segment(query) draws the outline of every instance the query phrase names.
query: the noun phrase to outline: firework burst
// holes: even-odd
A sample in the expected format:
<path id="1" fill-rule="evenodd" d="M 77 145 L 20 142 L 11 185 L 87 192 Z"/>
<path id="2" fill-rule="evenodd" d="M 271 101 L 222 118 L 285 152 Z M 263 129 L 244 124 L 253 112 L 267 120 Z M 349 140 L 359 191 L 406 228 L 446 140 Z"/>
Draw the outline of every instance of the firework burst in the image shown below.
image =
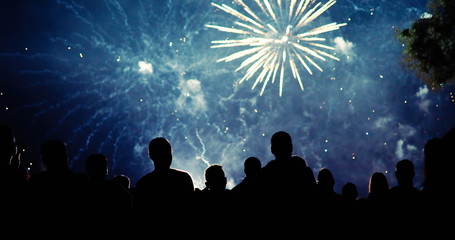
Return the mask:
<path id="1" fill-rule="evenodd" d="M 245 75 L 240 79 L 239 84 L 257 75 L 256 79 L 252 87 L 253 90 L 258 84 L 262 82 L 261 97 L 269 81 L 273 83 L 279 78 L 279 96 L 282 96 L 285 69 L 287 65 L 290 69 L 293 76 L 298 82 L 302 92 L 304 88 L 298 68 L 302 65 L 311 76 L 312 72 L 310 65 L 322 72 L 323 70 L 313 59 L 324 61 L 328 58 L 339 61 L 340 59 L 327 51 L 336 50 L 332 47 L 321 43 L 327 40 L 316 35 L 336 30 L 347 23 L 338 24 L 334 22 L 308 30 L 308 25 L 328 9 L 335 4 L 336 0 L 330 0 L 324 4 L 318 3 L 313 6 L 315 0 L 253 0 L 265 17 L 262 18 L 242 0 L 234 0 L 233 2 L 243 8 L 243 13 L 225 4 L 212 3 L 213 6 L 239 19 L 234 22 L 234 26 L 230 27 L 208 24 L 204 26 L 228 33 L 236 34 L 241 37 L 237 39 L 213 40 L 211 48 L 242 47 L 247 47 L 247 49 L 236 52 L 226 57 L 217 60 L 217 62 L 229 62 L 240 58 L 247 57 L 235 71 L 247 68 Z"/>

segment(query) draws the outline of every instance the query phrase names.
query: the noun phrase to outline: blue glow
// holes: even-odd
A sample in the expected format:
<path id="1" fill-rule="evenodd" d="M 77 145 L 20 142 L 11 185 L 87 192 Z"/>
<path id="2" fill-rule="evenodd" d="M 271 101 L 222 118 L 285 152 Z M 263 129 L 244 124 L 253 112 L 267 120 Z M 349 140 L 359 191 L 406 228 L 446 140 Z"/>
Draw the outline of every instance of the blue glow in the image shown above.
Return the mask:
<path id="1" fill-rule="evenodd" d="M 230 49 L 211 49 L 211 40 L 224 38 L 227 34 L 207 28 L 206 24 L 230 25 L 232 20 L 214 10 L 209 1 L 136 0 L 126 1 L 39 1 L 24 0 L 20 1 L 1 1 L 3 37 L 0 49 L 1 82 L 0 87 L 0 118 L 13 124 L 19 140 L 29 144 L 34 154 L 40 143 L 51 138 L 61 138 L 67 142 L 72 159 L 72 168 L 83 172 L 83 158 L 94 152 L 104 152 L 110 160 L 110 174 L 123 173 L 131 177 L 133 183 L 153 167 L 147 155 L 147 143 L 156 136 L 168 137 L 174 147 L 174 167 L 190 171 L 197 187 L 203 186 L 203 171 L 211 163 L 223 164 L 231 187 L 243 178 L 243 160 L 250 156 L 257 156 L 264 164 L 273 158 L 269 146 L 271 134 L 280 130 L 288 131 L 294 138 L 294 153 L 303 156 L 315 172 L 322 167 L 330 167 L 336 179 L 336 189 L 341 190 L 341 185 L 349 181 L 358 184 L 360 195 L 365 195 L 369 176 L 375 171 L 386 172 L 390 182 L 394 184 L 393 168 L 397 161 L 407 157 L 416 163 L 416 185 L 422 182 L 422 147 L 429 138 L 442 136 L 454 123 L 453 86 L 438 92 L 429 91 L 400 61 L 402 46 L 394 36 L 395 29 L 405 28 L 426 12 L 425 1 L 381 1 L 369 0 L 339 1 L 313 23 L 348 22 L 347 26 L 323 36 L 336 50 L 339 60 L 320 63 L 324 72 L 314 71 L 313 75 L 301 74 L 306 88 L 302 92 L 296 80 L 290 78 L 283 87 L 283 97 L 278 96 L 278 84 L 270 84 L 261 97 L 258 90 L 236 84 L 245 72 L 233 72 L 241 62 L 215 62 L 231 53 Z M 232 1 L 217 1 L 229 5 Z M 28 157 L 36 161 L 36 154 Z"/>

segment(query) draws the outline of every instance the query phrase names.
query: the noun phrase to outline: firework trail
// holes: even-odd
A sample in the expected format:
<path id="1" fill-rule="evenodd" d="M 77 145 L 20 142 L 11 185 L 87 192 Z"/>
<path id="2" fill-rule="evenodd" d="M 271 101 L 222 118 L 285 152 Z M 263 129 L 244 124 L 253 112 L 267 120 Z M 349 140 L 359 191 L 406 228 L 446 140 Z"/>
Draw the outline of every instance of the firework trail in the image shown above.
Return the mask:
<path id="1" fill-rule="evenodd" d="M 296 0 L 284 1 L 254 0 L 257 6 L 266 17 L 262 18 L 242 0 L 233 0 L 236 4 L 242 7 L 245 14 L 225 4 L 212 3 L 213 6 L 236 17 L 239 21 L 234 21 L 234 27 L 206 24 L 205 27 L 216 29 L 223 32 L 237 34 L 242 38 L 236 39 L 216 40 L 212 42 L 211 48 L 248 47 L 247 49 L 239 51 L 216 61 L 219 62 L 229 62 L 240 58 L 247 57 L 235 71 L 239 71 L 249 66 L 239 83 L 248 80 L 259 73 L 252 87 L 253 90 L 259 83 L 263 84 L 260 93 L 261 97 L 270 80 L 273 84 L 279 74 L 279 96 L 282 96 L 285 66 L 289 66 L 292 72 L 293 77 L 297 80 L 302 91 L 305 89 L 298 69 L 299 63 L 312 75 L 311 65 L 320 71 L 324 71 L 312 58 L 324 61 L 328 58 L 339 61 L 341 60 L 328 52 L 336 49 L 332 47 L 321 43 L 327 39 L 316 36 L 320 34 L 336 30 L 347 24 L 333 22 L 307 30 L 309 24 L 337 2 L 334 0 L 330 0 L 324 4 L 318 3 L 312 7 L 313 0 Z"/>

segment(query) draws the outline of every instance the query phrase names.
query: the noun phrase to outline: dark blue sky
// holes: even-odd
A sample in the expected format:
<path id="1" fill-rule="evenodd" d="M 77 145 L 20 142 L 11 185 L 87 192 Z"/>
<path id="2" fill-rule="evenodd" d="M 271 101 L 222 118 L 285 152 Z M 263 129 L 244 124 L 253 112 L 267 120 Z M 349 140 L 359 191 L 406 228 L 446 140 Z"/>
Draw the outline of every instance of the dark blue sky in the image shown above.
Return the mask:
<path id="1" fill-rule="evenodd" d="M 257 156 L 264 164 L 273 158 L 269 146 L 271 134 L 280 130 L 288 131 L 294 138 L 294 153 L 304 157 L 316 173 L 322 167 L 328 167 L 335 174 L 337 192 L 347 181 L 356 183 L 361 194 L 365 195 L 368 178 L 375 171 L 385 172 L 392 186 L 395 182 L 393 173 L 394 163 L 407 157 L 416 164 L 416 186 L 422 182 L 422 147 L 429 138 L 441 136 L 455 125 L 454 88 L 450 86 L 433 93 L 401 63 L 402 44 L 395 38 L 395 30 L 406 28 L 427 11 L 424 0 L 414 1 L 340 0 L 309 24 L 312 28 L 332 22 L 348 24 L 338 30 L 322 34 L 340 61 L 318 61 L 323 73 L 313 68 L 312 76 L 300 65 L 299 69 L 305 89 L 303 92 L 287 68 L 282 97 L 278 96 L 278 83 L 269 84 L 260 97 L 260 85 L 252 90 L 254 79 L 238 84 L 246 71 L 234 71 L 244 59 L 225 63 L 216 60 L 244 49 L 240 48 L 211 49 L 211 41 L 239 37 L 204 26 L 210 24 L 231 27 L 236 18 L 212 6 L 209 1 L 192 0 L 188 1 L 137 0 L 131 1 L 19 1 L 0 2 L 0 44 L 0 119 L 12 125 L 19 141 L 29 145 L 28 161 L 38 163 L 37 148 L 47 139 L 60 138 L 68 143 L 73 169 L 83 171 L 83 158 L 94 152 L 105 153 L 110 160 L 110 175 L 121 173 L 129 175 L 134 182 L 153 167 L 147 156 L 147 144 L 154 137 L 167 136 L 174 146 L 174 167 L 190 171 L 197 187 L 203 186 L 203 170 L 211 163 L 223 164 L 231 187 L 243 178 L 243 160 L 250 156 Z M 244 0 L 260 17 L 262 13 L 253 1 Z M 242 11 L 240 7 L 229 1 L 213 1 Z"/>

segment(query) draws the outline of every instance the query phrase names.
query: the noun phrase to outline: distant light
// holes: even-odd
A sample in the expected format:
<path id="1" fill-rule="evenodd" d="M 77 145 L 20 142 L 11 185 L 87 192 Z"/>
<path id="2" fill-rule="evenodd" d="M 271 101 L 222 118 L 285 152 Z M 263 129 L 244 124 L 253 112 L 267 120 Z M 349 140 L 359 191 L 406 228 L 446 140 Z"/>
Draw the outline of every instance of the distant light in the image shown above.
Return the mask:
<path id="1" fill-rule="evenodd" d="M 28 51 L 28 48 L 26 46 L 25 51 Z"/>
<path id="2" fill-rule="evenodd" d="M 116 60 L 118 62 L 120 62 L 121 58 L 119 55 Z"/>
<path id="3" fill-rule="evenodd" d="M 171 42 L 169 42 L 169 46 L 172 47 L 173 45 L 173 43 Z"/>
<path id="4" fill-rule="evenodd" d="M 81 59 L 82 58 L 84 57 L 82 53 L 79 53 Z"/>
<path id="5" fill-rule="evenodd" d="M 426 13 L 421 14 L 420 18 L 425 19 L 432 18 L 433 15 L 430 13 L 424 12 Z"/>
<path id="6" fill-rule="evenodd" d="M 139 61 L 138 63 L 139 69 L 138 71 L 143 74 L 151 74 L 153 73 L 153 69 L 152 64 L 144 61 Z"/>
<path id="7" fill-rule="evenodd" d="M 67 50 L 71 50 L 71 47 L 69 46 L 68 45 Z"/>

